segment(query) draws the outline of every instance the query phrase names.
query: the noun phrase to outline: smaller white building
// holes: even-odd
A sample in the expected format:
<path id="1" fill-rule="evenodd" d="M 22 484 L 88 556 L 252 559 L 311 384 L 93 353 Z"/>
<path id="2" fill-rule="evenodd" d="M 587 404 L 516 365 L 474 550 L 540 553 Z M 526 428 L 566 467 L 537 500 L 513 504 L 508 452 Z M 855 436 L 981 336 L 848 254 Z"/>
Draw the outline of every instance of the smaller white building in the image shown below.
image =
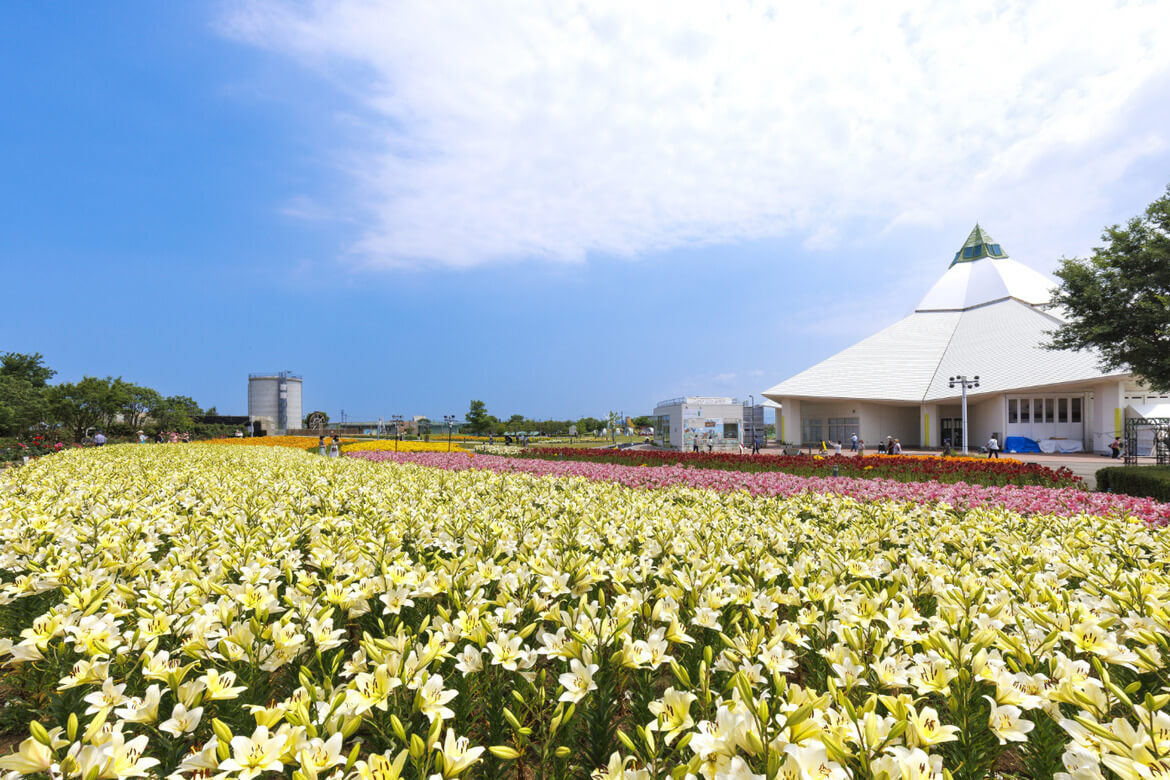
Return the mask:
<path id="1" fill-rule="evenodd" d="M 687 396 L 659 402 L 654 411 L 654 443 L 658 446 L 678 450 L 691 451 L 697 444 L 699 451 L 719 451 L 738 450 L 741 445 L 745 406 L 731 397 L 707 397 Z"/>

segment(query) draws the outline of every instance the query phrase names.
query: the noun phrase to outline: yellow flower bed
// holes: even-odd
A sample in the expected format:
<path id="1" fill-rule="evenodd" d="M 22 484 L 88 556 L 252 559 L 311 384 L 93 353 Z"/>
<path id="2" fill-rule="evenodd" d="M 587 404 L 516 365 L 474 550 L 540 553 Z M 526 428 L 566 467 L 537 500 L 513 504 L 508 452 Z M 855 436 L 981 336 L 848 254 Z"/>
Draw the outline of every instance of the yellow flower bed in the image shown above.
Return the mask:
<path id="1" fill-rule="evenodd" d="M 317 437 L 305 436 L 264 436 L 262 437 L 231 437 L 206 440 L 198 443 L 207 444 L 214 444 L 265 447 L 284 447 L 302 449 L 317 449 L 319 441 Z M 341 444 L 356 441 L 352 438 L 340 438 Z M 330 437 L 326 437 L 327 445 L 331 443 Z"/>
<path id="2" fill-rule="evenodd" d="M 28 737 L 0 761 L 5 772 L 63 778 L 182 777 L 337 779 L 415 778 L 783 778 L 787 780 L 978 780 L 995 776 L 1138 780 L 1163 777 L 1170 746 L 1170 536 L 1124 517 L 1022 516 L 1000 508 L 965 511 L 810 494 L 781 499 L 676 487 L 640 491 L 605 482 L 323 458 L 285 447 L 114 447 L 64 452 L 0 474 L 0 671 L 6 723 L 27 723 Z"/>
<path id="3" fill-rule="evenodd" d="M 393 439 L 388 440 L 380 440 L 362 441 L 346 444 L 343 448 L 343 452 L 372 451 L 430 452 L 448 452 L 448 441 L 400 441 L 396 443 Z M 457 441 L 450 444 L 450 452 L 464 452 Z"/>

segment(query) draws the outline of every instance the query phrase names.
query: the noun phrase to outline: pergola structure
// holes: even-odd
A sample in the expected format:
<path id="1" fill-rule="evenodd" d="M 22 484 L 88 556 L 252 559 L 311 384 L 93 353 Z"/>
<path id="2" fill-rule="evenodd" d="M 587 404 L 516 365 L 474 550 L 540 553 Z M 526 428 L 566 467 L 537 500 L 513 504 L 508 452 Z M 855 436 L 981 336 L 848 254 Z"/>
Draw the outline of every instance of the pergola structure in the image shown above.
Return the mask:
<path id="1" fill-rule="evenodd" d="M 1125 456 L 1124 461 L 1126 465 L 1136 465 L 1138 461 L 1138 451 L 1142 432 L 1148 430 L 1152 432 L 1152 449 L 1150 454 L 1154 456 L 1156 465 L 1170 465 L 1170 418 L 1162 417 L 1130 418 L 1125 421 Z"/>

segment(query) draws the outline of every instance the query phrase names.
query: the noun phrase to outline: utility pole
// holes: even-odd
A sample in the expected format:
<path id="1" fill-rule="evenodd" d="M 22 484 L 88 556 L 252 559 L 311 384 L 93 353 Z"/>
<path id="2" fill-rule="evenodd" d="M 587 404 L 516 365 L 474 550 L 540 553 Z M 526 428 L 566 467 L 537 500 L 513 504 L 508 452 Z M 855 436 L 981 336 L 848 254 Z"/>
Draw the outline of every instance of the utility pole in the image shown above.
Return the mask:
<path id="1" fill-rule="evenodd" d="M 392 419 L 394 423 L 395 431 L 395 451 L 397 452 L 399 448 L 399 444 L 401 424 L 403 419 L 403 415 L 392 415 Z"/>

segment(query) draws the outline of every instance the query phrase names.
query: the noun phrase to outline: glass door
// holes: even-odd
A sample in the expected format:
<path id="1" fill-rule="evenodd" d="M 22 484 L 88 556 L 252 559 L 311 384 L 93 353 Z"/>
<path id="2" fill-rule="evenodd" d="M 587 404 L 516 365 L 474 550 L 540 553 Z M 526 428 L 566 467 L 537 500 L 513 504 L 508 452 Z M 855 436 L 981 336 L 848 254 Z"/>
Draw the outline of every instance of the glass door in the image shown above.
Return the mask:
<path id="1" fill-rule="evenodd" d="M 944 447 L 950 446 L 952 448 L 961 450 L 963 442 L 962 437 L 962 417 L 958 418 L 941 418 L 941 440 Z"/>

